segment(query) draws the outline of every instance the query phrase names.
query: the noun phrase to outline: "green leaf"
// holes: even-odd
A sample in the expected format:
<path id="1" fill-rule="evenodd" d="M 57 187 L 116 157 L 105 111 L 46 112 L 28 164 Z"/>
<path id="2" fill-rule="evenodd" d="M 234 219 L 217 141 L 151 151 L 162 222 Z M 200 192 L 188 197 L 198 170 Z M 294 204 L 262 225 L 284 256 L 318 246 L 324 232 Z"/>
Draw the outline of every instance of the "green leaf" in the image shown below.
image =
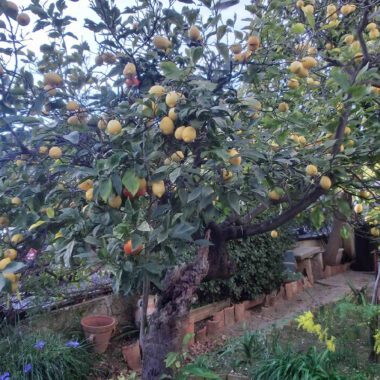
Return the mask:
<path id="1" fill-rule="evenodd" d="M 194 65 L 197 63 L 202 56 L 203 54 L 203 47 L 196 47 L 191 49 L 191 58 Z"/>
<path id="2" fill-rule="evenodd" d="M 313 28 L 315 27 L 315 19 L 313 14 L 306 13 L 308 14 L 305 14 L 307 20 L 310 26 Z"/>
<path id="3" fill-rule="evenodd" d="M 28 230 L 30 231 L 37 228 L 42 225 L 46 223 L 46 221 L 42 220 L 40 220 L 30 226 Z"/>
<path id="4" fill-rule="evenodd" d="M 313 226 L 317 229 L 321 228 L 322 225 L 325 219 L 323 210 L 319 207 L 316 207 L 312 210 L 311 215 L 311 220 L 313 224 Z"/>
<path id="5" fill-rule="evenodd" d="M 137 230 L 144 232 L 149 232 L 153 231 L 153 229 L 149 224 L 147 221 L 143 221 L 137 228 Z"/>
<path id="6" fill-rule="evenodd" d="M 75 145 L 77 145 L 79 142 L 80 135 L 78 131 L 74 131 L 66 135 L 61 136 L 65 139 Z"/>
<path id="7" fill-rule="evenodd" d="M 171 368 L 177 360 L 178 356 L 179 355 L 175 352 L 169 352 L 165 360 L 165 364 L 167 368 Z"/>
<path id="8" fill-rule="evenodd" d="M 102 199 L 106 202 L 107 202 L 112 192 L 112 182 L 110 178 L 109 179 L 103 180 L 100 182 L 99 187 L 99 193 Z"/>
<path id="9" fill-rule="evenodd" d="M 169 79 L 176 80 L 180 80 L 180 79 L 183 75 L 183 71 L 178 68 L 175 64 L 175 63 L 169 61 L 165 61 L 160 63 L 160 68 L 161 68 L 163 72 L 165 77 Z"/>
<path id="10" fill-rule="evenodd" d="M 240 198 L 237 193 L 233 192 L 229 192 L 227 195 L 227 200 L 229 204 L 230 207 L 238 214 L 240 214 Z"/>
<path id="11" fill-rule="evenodd" d="M 122 180 L 122 184 L 127 188 L 130 193 L 134 196 L 137 192 L 139 188 L 139 179 L 135 174 L 133 171 L 127 171 L 123 176 Z"/>
<path id="12" fill-rule="evenodd" d="M 202 193 L 202 187 L 200 186 L 196 188 L 189 194 L 187 201 L 187 203 L 189 203 L 198 198 Z"/>
<path id="13" fill-rule="evenodd" d="M 191 235 L 196 231 L 196 228 L 190 224 L 186 222 L 181 222 L 175 226 L 171 233 L 171 237 L 175 239 L 178 239 L 187 241 L 191 241 L 193 240 Z"/>
<path id="14" fill-rule="evenodd" d="M 170 181 L 174 184 L 179 176 L 181 175 L 181 167 L 179 167 L 177 168 L 170 173 L 169 176 Z"/>
<path id="15" fill-rule="evenodd" d="M 349 89 L 350 85 L 350 79 L 349 75 L 344 72 L 340 69 L 339 68 L 335 68 L 331 70 L 331 76 L 334 80 L 342 89 L 346 91 Z"/>
<path id="16" fill-rule="evenodd" d="M 184 337 L 182 342 L 182 346 L 184 347 L 187 347 L 190 342 L 195 335 L 194 333 L 187 333 Z"/>

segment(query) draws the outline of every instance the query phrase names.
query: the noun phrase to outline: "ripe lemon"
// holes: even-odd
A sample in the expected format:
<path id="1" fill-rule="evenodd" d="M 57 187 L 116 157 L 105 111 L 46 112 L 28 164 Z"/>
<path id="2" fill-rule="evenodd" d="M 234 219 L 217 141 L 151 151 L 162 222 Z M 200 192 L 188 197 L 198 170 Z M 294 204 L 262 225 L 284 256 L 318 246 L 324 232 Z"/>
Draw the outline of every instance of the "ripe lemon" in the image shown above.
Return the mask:
<path id="1" fill-rule="evenodd" d="M 55 96 L 57 93 L 57 91 L 55 87 L 50 85 L 45 85 L 44 87 L 44 91 L 50 96 Z"/>
<path id="2" fill-rule="evenodd" d="M 111 195 L 108 200 L 108 204 L 110 207 L 119 209 L 121 207 L 122 203 L 122 198 L 118 195 Z"/>
<path id="3" fill-rule="evenodd" d="M 316 67 L 318 63 L 316 59 L 315 58 L 310 56 L 305 56 L 307 57 L 302 58 L 301 63 L 302 61 L 302 66 L 306 69 L 310 69 Z"/>
<path id="4" fill-rule="evenodd" d="M 354 209 L 355 213 L 359 214 L 363 212 L 363 208 L 362 204 L 356 204 L 354 207 Z"/>
<path id="5" fill-rule="evenodd" d="M 370 40 L 374 40 L 378 38 L 380 35 L 380 33 L 378 29 L 374 29 L 370 31 L 369 32 L 369 36 Z"/>
<path id="6" fill-rule="evenodd" d="M 22 201 L 21 200 L 19 197 L 13 197 L 11 200 L 11 204 L 17 206 L 21 205 Z"/>
<path id="7" fill-rule="evenodd" d="M 327 176 L 322 176 L 320 180 L 320 186 L 325 190 L 329 190 L 331 188 L 332 184 L 331 179 Z"/>
<path id="8" fill-rule="evenodd" d="M 366 27 L 366 30 L 370 31 L 376 29 L 377 29 L 377 27 L 376 23 L 372 22 L 373 23 L 369 23 Z"/>
<path id="9" fill-rule="evenodd" d="M 276 230 L 272 230 L 271 233 L 271 237 L 273 238 L 277 238 L 278 236 L 278 232 Z"/>
<path id="10" fill-rule="evenodd" d="M 175 131 L 174 135 L 176 139 L 181 141 L 182 139 L 183 141 L 183 131 L 185 128 L 185 126 L 181 126 L 179 127 L 178 127 Z"/>
<path id="11" fill-rule="evenodd" d="M 66 105 L 66 109 L 69 111 L 74 111 L 79 110 L 80 106 L 79 105 L 76 101 L 69 101 Z"/>
<path id="12" fill-rule="evenodd" d="M 88 179 L 82 182 L 78 185 L 78 189 L 83 190 L 81 191 L 86 191 L 90 189 L 91 188 L 93 188 L 93 181 L 90 179 Z"/>
<path id="13" fill-rule="evenodd" d="M 343 40 L 347 45 L 351 45 L 354 41 L 354 36 L 352 34 L 348 34 L 350 35 L 345 36 L 344 40 Z"/>
<path id="14" fill-rule="evenodd" d="M 285 102 L 281 102 L 280 104 L 279 102 L 278 108 L 279 112 L 287 112 L 289 109 L 289 105 Z"/>
<path id="15" fill-rule="evenodd" d="M 117 135 L 121 133 L 122 129 L 121 123 L 118 120 L 114 119 L 115 120 L 111 120 L 108 122 L 106 130 L 108 134 L 113 135 Z"/>
<path id="16" fill-rule="evenodd" d="M 14 249 L 9 248 L 4 251 L 4 258 L 8 258 L 7 257 L 11 259 L 12 261 L 16 259 L 17 255 L 17 251 Z"/>
<path id="17" fill-rule="evenodd" d="M 172 119 L 174 121 L 178 120 L 177 119 L 177 113 L 175 112 L 175 108 L 170 108 L 169 112 L 168 113 L 168 117 Z"/>
<path id="18" fill-rule="evenodd" d="M 67 121 L 67 124 L 74 126 L 76 125 L 80 125 L 81 123 L 81 122 L 77 115 L 73 115 L 69 117 Z"/>
<path id="19" fill-rule="evenodd" d="M 11 243 L 15 245 L 16 245 L 23 241 L 24 240 L 24 236 L 21 234 L 16 234 L 11 237 Z"/>
<path id="20" fill-rule="evenodd" d="M 62 151 L 60 147 L 54 146 L 49 149 L 49 157 L 53 159 L 60 159 L 62 156 Z"/>
<path id="21" fill-rule="evenodd" d="M 166 116 L 165 117 L 164 116 L 160 122 L 159 128 L 164 135 L 169 135 L 173 134 L 174 130 L 174 125 L 173 120 Z"/>
<path id="22" fill-rule="evenodd" d="M 272 200 L 276 201 L 280 200 L 282 195 L 282 190 L 281 192 L 276 189 L 274 189 L 268 192 L 269 199 L 270 198 Z"/>
<path id="23" fill-rule="evenodd" d="M 42 154 L 46 154 L 48 151 L 48 147 L 44 146 L 40 146 L 42 147 L 39 147 L 39 153 Z"/>
<path id="24" fill-rule="evenodd" d="M 159 85 L 155 85 L 151 87 L 148 92 L 149 94 L 154 96 L 158 98 L 159 97 L 163 96 L 165 93 L 165 88 L 163 86 Z"/>
<path id="25" fill-rule="evenodd" d="M 85 197 L 86 201 L 90 202 L 91 201 L 93 200 L 93 194 L 94 190 L 95 189 L 91 188 L 87 190 L 85 194 Z"/>
<path id="26" fill-rule="evenodd" d="M 97 127 L 102 130 L 105 130 L 107 128 L 107 124 L 105 120 L 104 119 L 100 119 L 97 124 Z"/>
<path id="27" fill-rule="evenodd" d="M 168 49 L 171 45 L 171 43 L 166 37 L 162 36 L 155 36 L 153 39 L 153 45 L 158 49 L 164 50 Z"/>
<path id="28" fill-rule="evenodd" d="M 123 75 L 126 77 L 131 77 L 135 76 L 137 72 L 135 64 L 131 63 L 127 63 L 124 68 L 123 71 Z"/>
<path id="29" fill-rule="evenodd" d="M 299 82 L 296 78 L 292 78 L 288 81 L 288 85 L 291 89 L 295 89 L 299 87 Z"/>
<path id="30" fill-rule="evenodd" d="M 188 143 L 193 142 L 196 138 L 197 134 L 195 128 L 188 126 L 189 127 L 185 127 L 182 132 L 182 138 L 184 142 Z"/>
<path id="31" fill-rule="evenodd" d="M 179 98 L 179 94 L 173 90 L 166 95 L 165 101 L 168 107 L 171 108 L 175 107 Z"/>
<path id="32" fill-rule="evenodd" d="M 303 136 L 299 136 L 298 138 L 298 142 L 302 145 L 306 145 L 307 143 L 307 141 L 305 137 Z"/>
<path id="33" fill-rule="evenodd" d="M 311 165 L 307 165 L 306 170 L 306 174 L 309 176 L 313 176 L 317 175 L 318 171 L 318 169 L 315 165 L 309 164 Z"/>
<path id="34" fill-rule="evenodd" d="M 224 169 L 223 168 L 222 173 L 223 180 L 227 182 L 228 181 L 233 177 L 233 173 L 231 171 Z"/>
<path id="35" fill-rule="evenodd" d="M 175 162 L 179 162 L 183 160 L 184 158 L 184 153 L 181 151 L 177 151 L 171 155 L 171 160 Z"/>
<path id="36" fill-rule="evenodd" d="M 9 224 L 9 218 L 5 215 L 1 216 L 0 217 L 0 227 L 7 227 Z"/>
<path id="37" fill-rule="evenodd" d="M 361 190 L 359 194 L 360 197 L 366 199 L 370 198 L 370 194 L 371 195 L 368 191 L 362 190 Z"/>
<path id="38" fill-rule="evenodd" d="M 346 4 L 341 7 L 341 12 L 343 16 L 346 16 L 350 14 L 356 10 L 356 5 L 350 4 Z"/>
<path id="39" fill-rule="evenodd" d="M 290 64 L 289 68 L 290 72 L 295 73 L 293 74 L 297 74 L 303 67 L 302 63 L 298 61 L 294 61 Z"/>
<path id="40" fill-rule="evenodd" d="M 312 15 L 314 12 L 314 6 L 310 4 L 307 5 L 303 7 L 302 6 L 302 11 L 303 11 L 305 15 Z"/>
<path id="41" fill-rule="evenodd" d="M 247 41 L 247 47 L 249 51 L 255 52 L 260 46 L 260 38 L 257 36 L 250 36 Z"/>
<path id="42" fill-rule="evenodd" d="M 188 32 L 188 35 L 191 40 L 197 41 L 201 39 L 201 34 L 198 28 L 194 25 L 192 26 L 191 26 Z"/>
<path id="43" fill-rule="evenodd" d="M 1 260 L 0 261 L 0 271 L 4 270 L 11 262 L 11 259 L 7 257 L 8 258 L 5 258 Z"/>
<path id="44" fill-rule="evenodd" d="M 163 180 L 159 181 L 153 182 L 152 187 L 152 192 L 156 197 L 160 198 L 164 195 L 166 190 L 165 189 L 165 185 Z"/>
<path id="45" fill-rule="evenodd" d="M 51 86 L 56 87 L 60 86 L 63 82 L 63 81 L 62 77 L 58 74 L 53 72 L 50 72 L 44 75 L 44 83 L 45 85 L 49 85 Z"/>
<path id="46" fill-rule="evenodd" d="M 229 160 L 229 161 L 232 165 L 236 166 L 240 165 L 242 160 L 240 154 L 239 156 L 239 152 L 235 149 L 230 149 L 229 148 L 228 153 L 231 157 Z"/>

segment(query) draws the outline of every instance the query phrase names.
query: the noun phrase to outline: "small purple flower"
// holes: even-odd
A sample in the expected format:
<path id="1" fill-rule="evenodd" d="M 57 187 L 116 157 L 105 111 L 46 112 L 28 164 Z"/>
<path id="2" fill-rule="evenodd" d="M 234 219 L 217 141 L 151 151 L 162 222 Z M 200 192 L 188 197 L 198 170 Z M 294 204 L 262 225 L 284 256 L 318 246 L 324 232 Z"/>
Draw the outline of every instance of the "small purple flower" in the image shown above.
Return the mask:
<path id="1" fill-rule="evenodd" d="M 10 380 L 10 373 L 8 372 L 6 372 L 1 375 L 0 376 L 0 380 Z"/>
<path id="2" fill-rule="evenodd" d="M 30 363 L 26 363 L 28 364 L 25 364 L 23 368 L 23 372 L 26 374 L 31 372 L 32 370 L 32 364 Z"/>
<path id="3" fill-rule="evenodd" d="M 44 348 L 46 344 L 46 342 L 42 340 L 39 340 L 39 342 L 38 340 L 34 346 L 34 348 L 35 348 L 39 350 L 45 349 Z"/>
<path id="4" fill-rule="evenodd" d="M 80 345 L 80 343 L 79 342 L 74 340 L 75 341 L 70 341 L 66 342 L 66 347 L 74 348 L 78 348 Z"/>

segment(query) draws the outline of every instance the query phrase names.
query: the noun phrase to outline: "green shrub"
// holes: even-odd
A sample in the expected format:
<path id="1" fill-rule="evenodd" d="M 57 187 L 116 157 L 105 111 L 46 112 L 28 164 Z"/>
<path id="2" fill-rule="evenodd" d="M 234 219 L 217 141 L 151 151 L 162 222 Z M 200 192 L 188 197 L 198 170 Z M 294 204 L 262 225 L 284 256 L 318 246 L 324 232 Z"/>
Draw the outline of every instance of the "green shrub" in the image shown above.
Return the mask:
<path id="1" fill-rule="evenodd" d="M 84 345 L 73 339 L 67 339 L 62 335 L 48 331 L 44 332 L 24 332 L 20 329 L 6 326 L 1 329 L 0 344 L 0 379 L 7 379 L 6 373 L 9 373 L 10 379 L 25 380 L 23 379 L 44 380 L 78 380 L 87 378 L 91 370 L 91 363 L 93 359 L 93 354 L 89 353 Z"/>
<path id="2" fill-rule="evenodd" d="M 229 252 L 237 267 L 236 274 L 228 280 L 218 280 L 207 282 L 202 284 L 198 292 L 198 296 L 202 304 L 216 301 L 230 297 L 235 301 L 249 299 L 253 299 L 257 296 L 266 293 L 270 293 L 272 290 L 277 289 L 284 279 L 283 253 L 291 247 L 295 241 L 295 237 L 288 230 L 282 229 L 277 239 L 271 238 L 269 234 L 264 234 L 252 237 L 243 241 L 233 241 L 229 243 Z"/>

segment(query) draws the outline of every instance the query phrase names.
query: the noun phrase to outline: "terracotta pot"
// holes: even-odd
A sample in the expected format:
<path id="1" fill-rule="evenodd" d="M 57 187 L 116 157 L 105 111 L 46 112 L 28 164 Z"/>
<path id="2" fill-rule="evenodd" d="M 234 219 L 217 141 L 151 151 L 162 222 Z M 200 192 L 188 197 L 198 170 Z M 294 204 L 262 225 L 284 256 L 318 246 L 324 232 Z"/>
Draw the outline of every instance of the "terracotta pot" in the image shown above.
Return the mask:
<path id="1" fill-rule="evenodd" d="M 122 347 L 122 351 L 123 357 L 128 366 L 131 370 L 139 370 L 141 367 L 141 358 L 139 341 L 137 341 L 133 343 Z"/>
<path id="2" fill-rule="evenodd" d="M 224 309 L 224 322 L 225 326 L 230 326 L 234 325 L 235 321 L 235 309 L 234 305 L 231 306 Z"/>
<path id="3" fill-rule="evenodd" d="M 87 316 L 81 319 L 81 324 L 85 334 L 86 338 L 94 344 L 94 348 L 95 352 L 100 353 L 104 353 L 108 346 L 111 336 L 114 331 L 116 323 L 116 319 L 114 317 L 103 315 L 95 315 L 91 316 Z"/>

